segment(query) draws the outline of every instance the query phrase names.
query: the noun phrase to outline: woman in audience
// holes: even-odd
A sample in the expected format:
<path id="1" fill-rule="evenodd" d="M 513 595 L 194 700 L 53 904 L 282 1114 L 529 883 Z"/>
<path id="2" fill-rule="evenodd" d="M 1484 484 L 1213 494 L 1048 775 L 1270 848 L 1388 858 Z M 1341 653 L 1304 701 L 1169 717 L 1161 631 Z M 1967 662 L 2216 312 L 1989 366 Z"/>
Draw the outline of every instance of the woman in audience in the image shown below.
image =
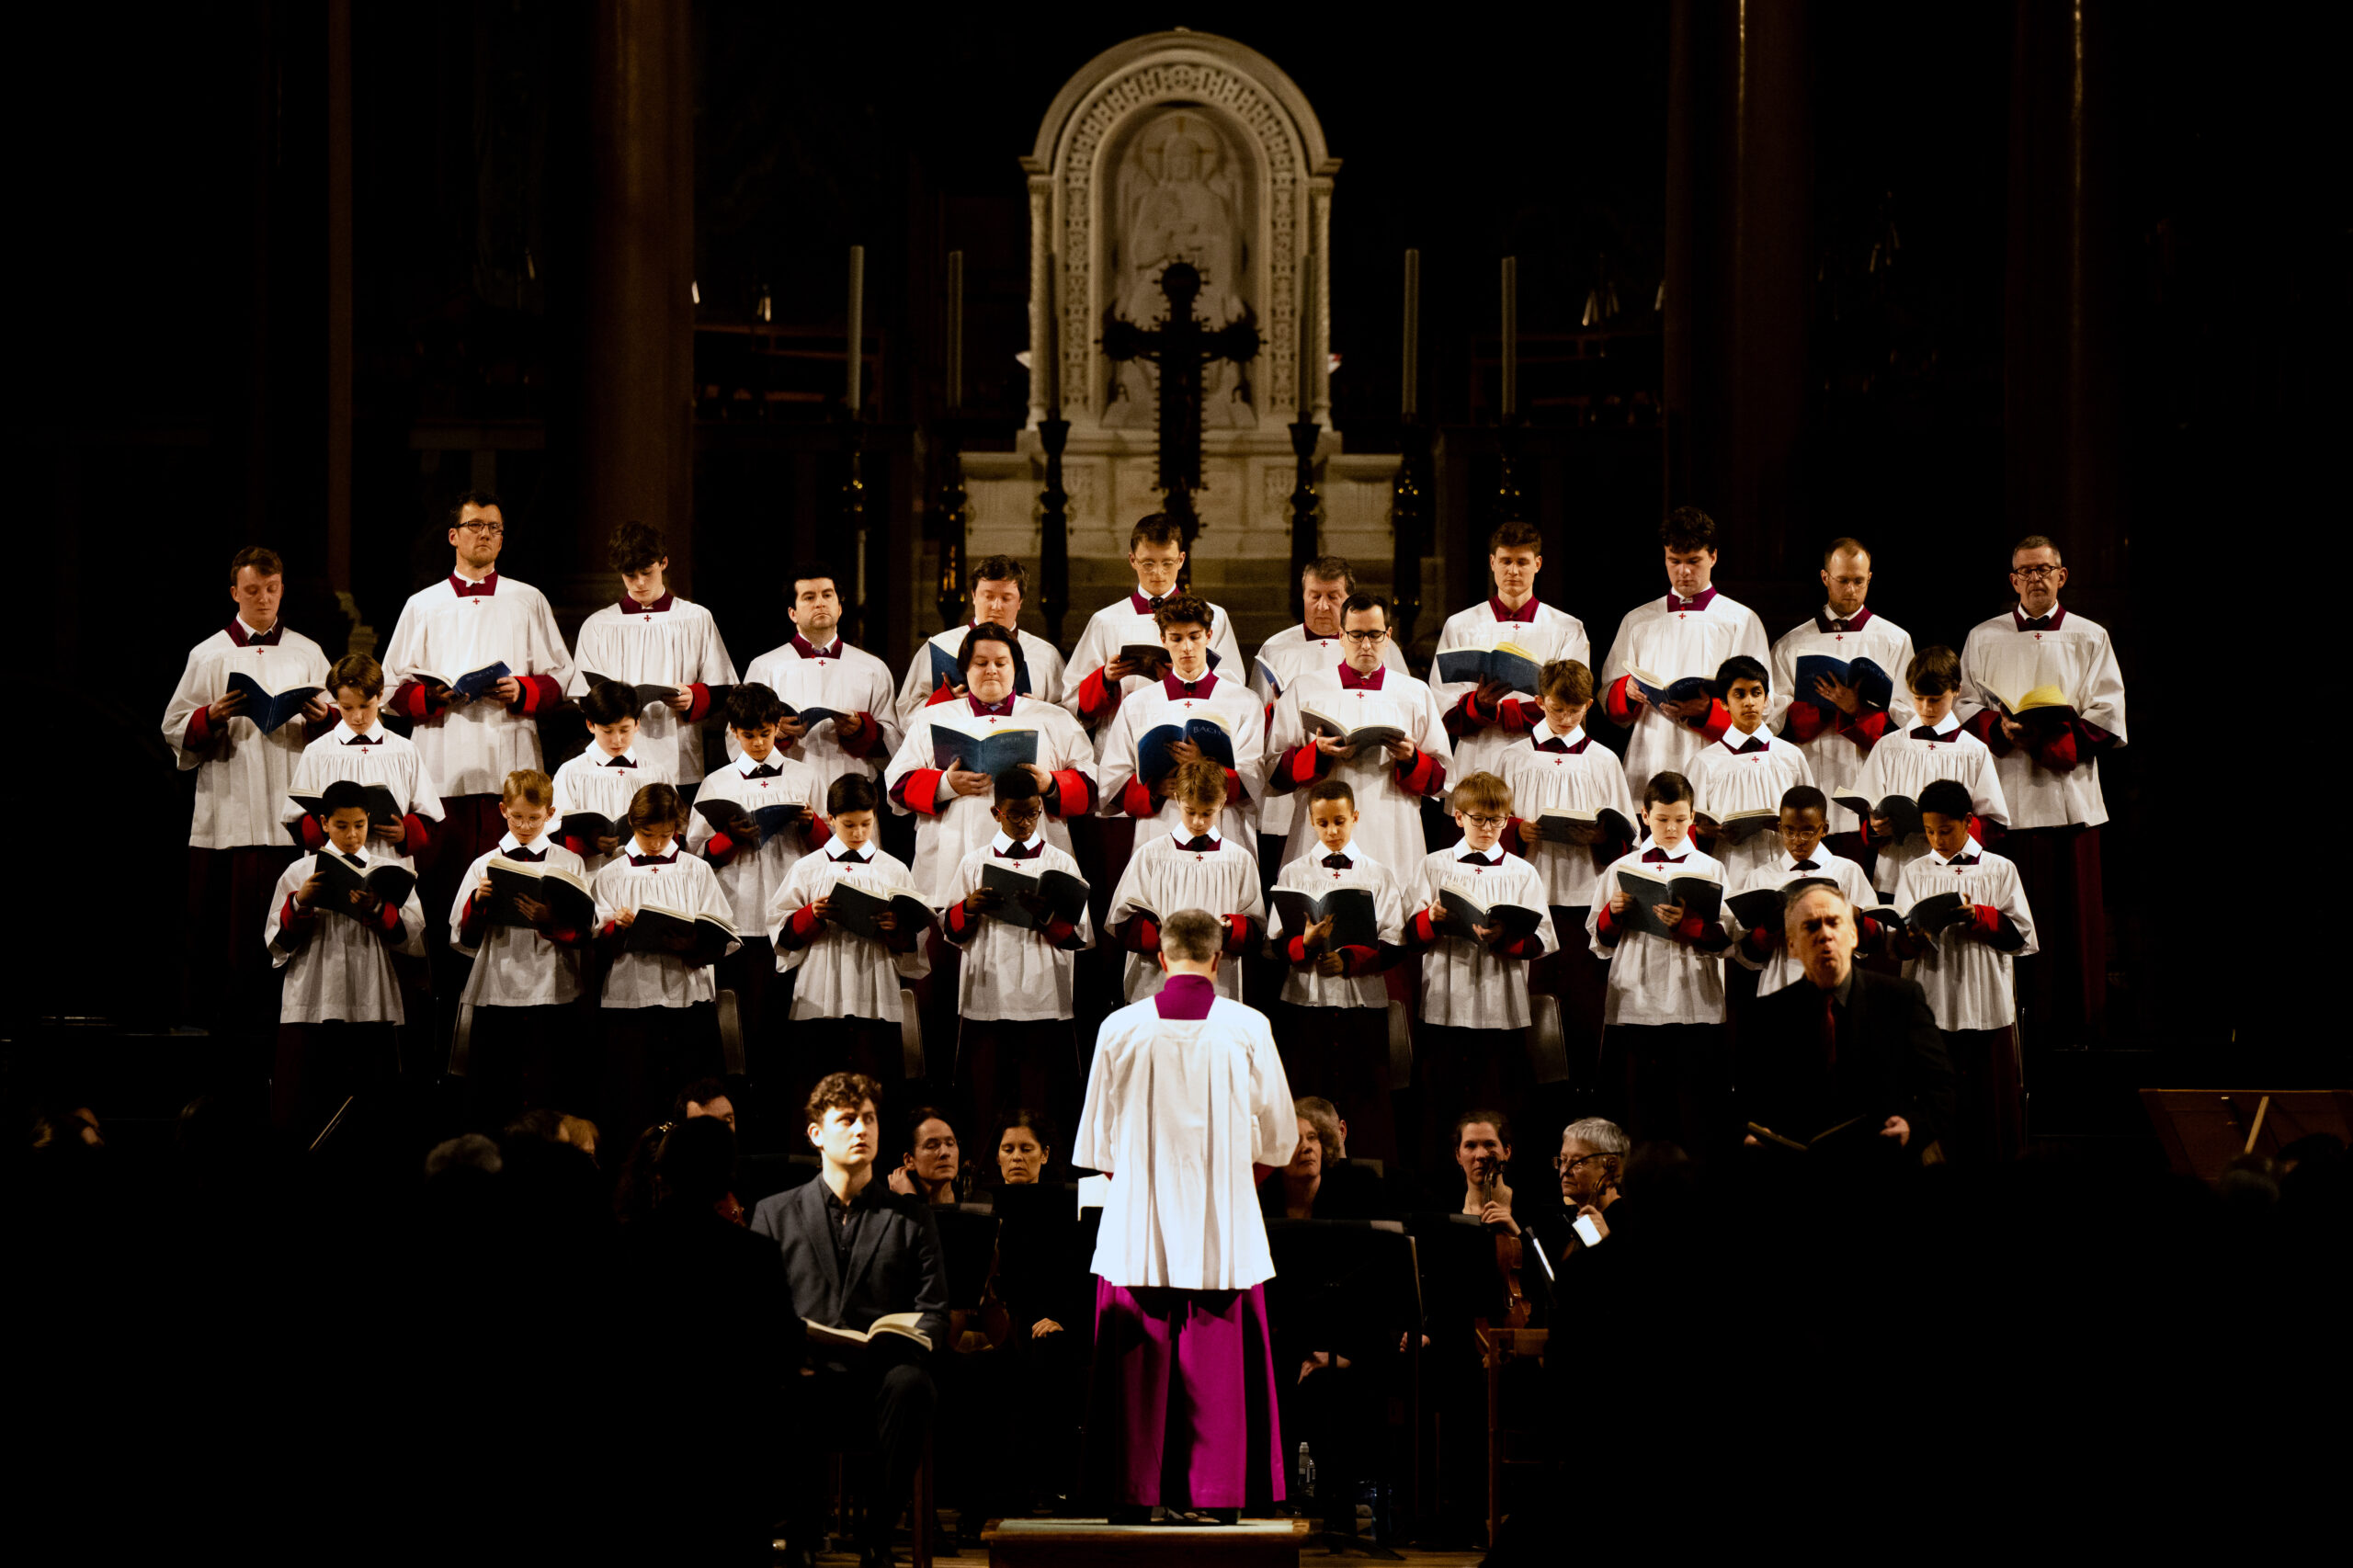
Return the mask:
<path id="1" fill-rule="evenodd" d="M 1043 1181 L 1053 1157 L 1054 1129 L 1043 1115 L 1026 1108 L 1008 1113 L 995 1142 L 1000 1186 L 994 1203 L 999 1224 L 995 1270 L 987 1292 L 1005 1309 L 1006 1331 L 999 1376 L 1000 1409 L 1017 1396 L 1037 1414 L 1037 1442 L 1000 1447 L 999 1497 L 1018 1512 L 1068 1494 L 1073 1489 L 1078 1392 L 1084 1388 L 1090 1355 L 1091 1279 L 1073 1194 L 1065 1187 Z"/>
<path id="2" fill-rule="evenodd" d="M 908 1144 L 901 1167 L 891 1174 L 887 1183 L 892 1192 L 920 1197 L 934 1207 L 952 1207 L 961 1199 L 968 1186 L 958 1137 L 945 1111 L 933 1106 L 918 1106 L 908 1114 Z"/>

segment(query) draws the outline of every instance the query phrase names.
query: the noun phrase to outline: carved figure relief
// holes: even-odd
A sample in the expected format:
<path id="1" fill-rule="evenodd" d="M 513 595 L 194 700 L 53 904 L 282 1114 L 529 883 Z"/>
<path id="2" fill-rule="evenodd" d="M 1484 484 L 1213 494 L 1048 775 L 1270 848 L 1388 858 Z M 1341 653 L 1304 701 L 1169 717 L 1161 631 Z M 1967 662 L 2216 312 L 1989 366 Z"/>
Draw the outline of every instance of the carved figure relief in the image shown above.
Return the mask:
<path id="1" fill-rule="evenodd" d="M 1140 325 L 1150 325 L 1166 307 L 1159 287 L 1162 272 L 1173 262 L 1187 261 L 1199 271 L 1204 283 L 1194 311 L 1202 323 L 1217 327 L 1242 317 L 1249 304 L 1249 236 L 1253 228 L 1246 154 L 1231 143 L 1212 116 L 1176 105 L 1143 121 L 1130 138 L 1114 176 L 1109 219 L 1113 229 L 1106 259 L 1114 313 Z M 1140 360 L 1116 366 L 1104 415 L 1107 427 L 1148 428 L 1154 424 L 1157 369 Z M 1257 423 L 1245 370 L 1220 360 L 1207 368 L 1203 402 L 1203 424 L 1210 428 L 1250 428 Z"/>

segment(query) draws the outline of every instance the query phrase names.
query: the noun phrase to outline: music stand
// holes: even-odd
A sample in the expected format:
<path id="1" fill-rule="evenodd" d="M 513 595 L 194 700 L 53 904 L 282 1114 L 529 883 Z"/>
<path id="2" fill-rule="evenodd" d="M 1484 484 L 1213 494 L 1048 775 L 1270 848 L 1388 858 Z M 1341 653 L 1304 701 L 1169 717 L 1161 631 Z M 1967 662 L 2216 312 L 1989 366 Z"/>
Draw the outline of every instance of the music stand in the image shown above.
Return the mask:
<path id="1" fill-rule="evenodd" d="M 2175 1172 L 2215 1183 L 2233 1160 L 2251 1153 L 2275 1153 L 2308 1135 L 2326 1132 L 2353 1142 L 2353 1090 L 2174 1090 L 2145 1088 L 2140 1091 L 2143 1108 Z"/>

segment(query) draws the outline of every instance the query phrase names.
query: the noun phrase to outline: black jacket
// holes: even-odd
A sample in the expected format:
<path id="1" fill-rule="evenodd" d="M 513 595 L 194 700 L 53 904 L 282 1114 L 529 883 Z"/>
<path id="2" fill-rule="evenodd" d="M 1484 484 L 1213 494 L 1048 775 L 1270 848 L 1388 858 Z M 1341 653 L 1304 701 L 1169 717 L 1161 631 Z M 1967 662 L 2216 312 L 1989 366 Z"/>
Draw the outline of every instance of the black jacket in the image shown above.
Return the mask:
<path id="1" fill-rule="evenodd" d="M 919 1326 L 938 1349 L 947 1344 L 949 1298 L 943 1253 L 932 1214 L 921 1199 L 891 1192 L 878 1175 L 853 1200 L 854 1237 L 846 1270 L 838 1265 L 833 1221 L 825 1208 L 831 1192 L 821 1176 L 763 1199 L 755 1211 L 750 1230 L 780 1248 L 795 1309 L 807 1321 L 862 1331 L 885 1313 L 913 1312 L 923 1314 Z"/>
<path id="2" fill-rule="evenodd" d="M 1902 1115 L 1914 1130 L 1907 1149 L 1916 1154 L 1952 1120 L 1952 1079 L 1949 1060 L 1923 992 L 1913 981 L 1857 969 L 1837 1024 L 1836 1064 L 1825 1060 L 1823 1039 L 1824 993 L 1802 977 L 1757 1002 L 1738 1033 L 1736 1079 L 1745 1118 L 1802 1142 L 1852 1118 L 1867 1117 L 1872 1128 L 1890 1115 Z"/>

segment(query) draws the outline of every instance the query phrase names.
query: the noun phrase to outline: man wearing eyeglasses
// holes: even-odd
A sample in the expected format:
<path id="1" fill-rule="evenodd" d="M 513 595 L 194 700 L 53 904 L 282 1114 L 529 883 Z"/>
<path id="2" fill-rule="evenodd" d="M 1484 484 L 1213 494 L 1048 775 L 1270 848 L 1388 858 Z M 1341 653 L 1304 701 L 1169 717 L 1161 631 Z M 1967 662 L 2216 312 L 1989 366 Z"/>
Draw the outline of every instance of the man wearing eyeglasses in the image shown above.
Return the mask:
<path id="1" fill-rule="evenodd" d="M 495 570 L 506 537 L 503 511 L 496 494 L 470 490 L 457 498 L 449 514 L 448 539 L 455 555 L 451 572 L 407 600 L 382 659 L 385 683 L 394 690 L 386 709 L 406 719 L 426 772 L 443 790 L 444 828 L 421 875 L 426 903 L 453 901 L 457 878 L 506 832 L 498 809 L 506 775 L 519 769 L 544 770 L 535 717 L 559 705 L 571 668 L 570 654 L 544 594 Z M 472 696 L 451 686 L 500 665 L 506 671 Z"/>
<path id="2" fill-rule="evenodd" d="M 1334 667 L 1346 654 L 1341 624 L 1342 606 L 1358 587 L 1351 562 L 1345 557 L 1329 554 L 1316 557 L 1302 571 L 1301 583 L 1304 618 L 1301 624 L 1275 633 L 1257 650 L 1248 684 L 1259 700 L 1268 724 L 1281 693 L 1303 673 Z M 1301 804 L 1290 795 L 1269 795 L 1259 805 L 1260 850 L 1269 883 L 1283 863 L 1279 856 Z M 1381 662 L 1399 680 L 1410 676 L 1406 662 L 1393 636 L 1381 641 Z"/>
<path id="3" fill-rule="evenodd" d="M 2035 534 L 2019 540 L 2011 552 L 2009 581 L 2017 604 L 1970 631 L 1961 653 L 1961 688 L 1955 710 L 1966 728 L 1995 753 L 1996 777 L 2010 810 L 2011 828 L 2001 852 L 2015 862 L 2046 937 L 2040 955 L 2018 965 L 2020 1002 L 2042 1038 L 2058 1040 L 2097 1039 L 2103 1033 L 2107 969 L 2105 914 L 2097 827 L 2108 819 L 2097 770 L 2101 755 L 2126 744 L 2124 685 L 2109 631 L 2060 605 L 2068 574 L 2057 544 Z"/>

